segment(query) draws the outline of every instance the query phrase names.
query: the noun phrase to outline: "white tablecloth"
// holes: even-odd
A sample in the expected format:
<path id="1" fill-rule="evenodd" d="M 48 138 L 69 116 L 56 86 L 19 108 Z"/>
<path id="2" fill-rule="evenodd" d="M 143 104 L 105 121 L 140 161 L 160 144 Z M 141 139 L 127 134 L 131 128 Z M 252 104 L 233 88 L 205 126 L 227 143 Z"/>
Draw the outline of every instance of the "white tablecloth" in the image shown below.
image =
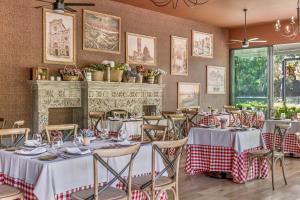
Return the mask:
<path id="1" fill-rule="evenodd" d="M 263 141 L 259 130 L 255 129 L 250 129 L 246 131 L 230 131 L 230 129 L 219 129 L 197 128 L 191 128 L 189 133 L 188 140 L 188 144 L 208 145 L 215 146 L 229 147 L 233 147 L 236 152 L 242 152 L 245 150 L 257 147 L 263 146 Z"/>
<path id="2" fill-rule="evenodd" d="M 300 132 L 300 122 L 298 121 L 293 121 L 286 119 L 288 120 L 265 120 L 264 128 L 263 129 L 263 133 L 273 133 L 274 131 L 275 125 L 279 123 L 284 123 L 289 122 L 291 123 L 291 127 L 288 131 L 288 133 L 294 133 L 292 134 L 299 132 Z"/>
<path id="3" fill-rule="evenodd" d="M 41 200 L 51 200 L 55 199 L 55 194 L 59 194 L 72 189 L 94 184 L 93 183 L 93 162 L 92 155 L 87 155 L 79 157 L 75 157 L 67 160 L 62 159 L 58 159 L 54 161 L 46 162 L 48 161 L 40 161 L 29 156 L 22 156 L 2 150 L 0 152 L 0 172 L 1 172 L 11 177 L 23 180 L 27 183 L 34 185 L 34 194 Z M 132 175 L 139 175 L 151 172 L 151 158 L 152 148 L 151 144 L 141 146 L 141 147 L 134 161 Z M 119 170 L 129 161 L 129 157 L 127 156 L 109 159 L 109 163 L 114 169 Z M 112 178 L 104 168 L 104 167 L 99 164 L 99 181 L 102 182 L 110 180 Z M 162 170 L 164 167 L 161 157 L 157 157 L 157 170 Z M 107 145 L 107 142 L 103 142 L 97 141 L 96 147 L 92 142 L 93 148 L 99 147 Z M 128 173 L 124 172 L 124 177 Z"/>

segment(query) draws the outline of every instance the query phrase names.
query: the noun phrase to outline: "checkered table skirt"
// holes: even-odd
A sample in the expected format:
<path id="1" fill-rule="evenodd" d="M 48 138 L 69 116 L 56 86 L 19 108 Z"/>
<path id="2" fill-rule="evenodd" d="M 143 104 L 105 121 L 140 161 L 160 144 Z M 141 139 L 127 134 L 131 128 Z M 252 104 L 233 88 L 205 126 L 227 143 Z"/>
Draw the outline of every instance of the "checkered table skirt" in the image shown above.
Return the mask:
<path id="1" fill-rule="evenodd" d="M 25 200 L 37 200 L 37 199 L 33 192 L 34 188 L 34 186 L 25 182 L 22 180 L 17 179 L 9 177 L 2 173 L 0 173 L 0 184 L 5 184 L 18 188 L 23 191 Z M 86 189 L 92 188 L 92 184 L 88 186 L 82 187 L 66 191 L 64 193 L 56 194 L 55 196 L 55 200 L 71 200 L 71 195 L 72 193 Z M 137 190 L 133 191 L 132 192 L 132 200 L 147 200 L 147 199 L 146 195 L 142 192 Z M 163 192 L 160 196 L 159 200 L 165 200 L 167 199 L 167 195 Z M 119 188 L 123 188 L 120 186 L 119 184 Z"/>
<path id="2" fill-rule="evenodd" d="M 299 142 L 297 135 L 292 133 L 288 133 L 285 139 L 285 142 L 284 149 L 286 153 L 300 154 L 300 146 L 298 140 Z M 271 149 L 273 142 L 273 133 L 263 133 L 263 136 L 265 144 L 268 149 Z M 278 133 L 277 136 L 275 139 L 276 143 L 276 145 L 278 145 L 280 140 L 279 137 Z"/>
<path id="3" fill-rule="evenodd" d="M 186 171 L 186 173 L 190 175 L 194 175 L 198 173 L 209 172 L 226 172 L 231 173 L 234 182 L 239 183 L 244 183 L 249 180 L 259 177 L 259 166 L 258 161 L 255 161 L 249 172 L 248 178 L 246 177 L 249 163 L 248 162 L 248 152 L 259 148 L 250 149 L 240 153 L 235 152 L 233 148 L 229 147 L 225 147 L 205 145 L 187 145 Z M 268 168 L 267 163 L 268 162 L 264 161 L 261 169 L 261 173 L 260 177 L 264 178 L 268 176 Z"/>

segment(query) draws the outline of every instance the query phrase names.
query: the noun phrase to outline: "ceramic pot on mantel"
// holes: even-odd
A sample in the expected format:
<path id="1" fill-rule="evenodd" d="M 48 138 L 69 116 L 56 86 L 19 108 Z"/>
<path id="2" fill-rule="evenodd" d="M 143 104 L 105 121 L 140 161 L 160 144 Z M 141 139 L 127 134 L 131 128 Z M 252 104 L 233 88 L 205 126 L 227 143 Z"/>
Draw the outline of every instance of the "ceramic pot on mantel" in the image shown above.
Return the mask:
<path id="1" fill-rule="evenodd" d="M 163 80 L 163 76 L 160 75 L 155 78 L 155 82 L 158 84 L 162 84 Z"/>
<path id="2" fill-rule="evenodd" d="M 155 77 L 154 76 L 150 76 L 148 77 L 147 78 L 147 82 L 150 84 L 154 84 Z"/>
<path id="3" fill-rule="evenodd" d="M 130 83 L 135 83 L 136 81 L 136 77 L 126 77 L 128 78 L 127 82 Z"/>
<path id="4" fill-rule="evenodd" d="M 143 83 L 143 75 L 140 73 L 138 73 L 137 76 L 136 83 Z"/>

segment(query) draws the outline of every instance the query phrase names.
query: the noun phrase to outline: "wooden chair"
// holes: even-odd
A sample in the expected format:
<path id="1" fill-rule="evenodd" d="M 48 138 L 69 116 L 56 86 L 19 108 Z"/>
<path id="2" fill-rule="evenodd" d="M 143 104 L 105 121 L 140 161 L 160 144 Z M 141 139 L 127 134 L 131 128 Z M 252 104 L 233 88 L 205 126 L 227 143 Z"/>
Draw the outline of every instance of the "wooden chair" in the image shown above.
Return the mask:
<path id="1" fill-rule="evenodd" d="M 12 128 L 20 128 L 24 126 L 25 122 L 24 120 L 17 120 L 19 121 L 15 121 L 13 124 Z"/>
<path id="2" fill-rule="evenodd" d="M 128 111 L 120 109 L 115 109 L 117 110 L 112 110 L 108 112 L 106 112 L 105 116 L 107 117 L 105 118 L 112 117 L 127 118 L 129 118 L 131 115 L 132 114 L 128 112 Z"/>
<path id="3" fill-rule="evenodd" d="M 47 125 L 45 129 L 46 131 L 47 139 L 49 144 L 51 144 L 52 140 L 51 133 L 51 131 L 63 131 L 67 130 L 71 131 L 63 138 L 63 141 L 70 140 L 72 136 L 72 132 L 74 138 L 77 137 L 77 133 L 78 125 L 76 124 L 63 124 L 61 125 Z"/>
<path id="4" fill-rule="evenodd" d="M 267 160 L 271 167 L 272 179 L 272 187 L 273 191 L 275 189 L 274 184 L 274 172 L 275 166 L 277 161 L 280 160 L 280 163 L 285 184 L 287 184 L 285 173 L 284 151 L 284 148 L 285 138 L 287 134 L 287 130 L 291 127 L 291 123 L 280 123 L 275 125 L 274 131 L 273 135 L 272 148 L 271 150 L 265 149 L 260 150 L 256 150 L 249 152 L 249 165 L 247 173 L 247 177 L 250 170 L 251 165 L 252 166 L 255 159 L 258 159 L 259 163 L 259 177 L 261 176 L 260 175 L 262 164 L 264 160 Z M 279 138 L 279 143 L 277 144 L 276 142 L 276 138 Z"/>
<path id="5" fill-rule="evenodd" d="M 28 140 L 28 137 L 30 130 L 29 128 L 14 128 L 10 129 L 0 129 L 0 145 L 2 145 L 2 141 L 3 137 L 10 137 L 10 146 L 17 146 L 24 138 L 25 136 L 25 140 Z"/>
<path id="6" fill-rule="evenodd" d="M 93 154 L 94 172 L 94 188 L 89 189 L 73 193 L 71 196 L 71 200 L 99 200 L 97 199 L 106 200 L 131 200 L 131 193 L 132 167 L 134 159 L 140 147 L 140 143 L 129 147 L 109 149 L 101 149 L 95 150 Z M 126 155 L 130 155 L 130 160 L 120 172 L 116 172 L 105 160 L 108 158 L 119 157 Z M 98 162 L 108 170 L 108 173 L 110 173 L 115 176 L 103 186 L 99 188 L 98 175 Z M 110 186 L 117 180 L 121 182 L 124 186 L 126 188 L 125 191 Z M 127 175 L 128 179 L 122 178 L 122 174 L 128 169 Z M 107 172 L 102 172 L 106 174 Z"/>
<path id="7" fill-rule="evenodd" d="M 184 138 L 184 139 L 172 141 L 160 141 L 152 143 L 152 171 L 151 175 L 145 175 L 132 178 L 133 189 L 139 190 L 144 192 L 148 199 L 152 200 L 157 199 L 161 193 L 165 191 L 170 190 L 174 193 L 175 200 L 179 200 L 178 185 L 179 169 L 180 159 L 182 154 L 184 150 L 184 147 L 187 142 L 188 138 Z M 161 171 L 157 171 L 156 166 L 156 152 L 162 158 L 165 164 L 165 168 Z M 168 155 L 165 154 L 168 152 L 168 149 L 176 149 L 173 159 L 169 159 Z M 159 192 L 156 194 L 157 190 Z M 165 175 L 167 172 L 167 176 Z"/>
<path id="8" fill-rule="evenodd" d="M 174 111 L 161 111 L 161 114 L 164 119 L 167 119 L 168 117 L 168 115 L 174 115 L 177 113 Z"/>
<path id="9" fill-rule="evenodd" d="M 100 131 L 97 128 L 98 125 L 100 121 L 104 120 L 105 118 L 105 112 L 91 112 L 89 113 L 90 123 L 91 121 L 90 128 L 92 128 L 94 130 Z"/>
<path id="10" fill-rule="evenodd" d="M 255 123 L 257 121 L 257 117 L 256 112 L 246 110 L 241 112 L 241 117 L 242 125 L 246 126 L 251 128 Z"/>
<path id="11" fill-rule="evenodd" d="M 158 125 L 154 125 L 144 124 L 142 125 L 141 142 L 144 142 L 145 140 L 145 136 L 149 137 L 148 138 L 151 142 L 156 141 L 164 141 L 166 137 L 167 130 L 167 126 Z"/>
<path id="12" fill-rule="evenodd" d="M 168 139 L 174 138 L 172 139 L 179 139 L 183 138 L 183 137 L 188 135 L 188 129 L 187 131 L 188 124 L 188 120 L 185 114 L 169 114 L 167 119 L 168 119 L 167 123 L 168 131 Z"/>
<path id="13" fill-rule="evenodd" d="M 3 129 L 5 127 L 6 121 L 4 118 L 0 118 L 0 129 Z"/>
<path id="14" fill-rule="evenodd" d="M 230 113 L 229 120 L 229 126 L 242 126 L 241 114 L 240 110 L 233 110 L 228 112 Z"/>
<path id="15" fill-rule="evenodd" d="M 158 116 L 143 116 L 143 124 L 154 125 L 159 125 L 160 120 L 161 122 L 162 116 L 160 115 L 156 115 Z"/>
<path id="16" fill-rule="evenodd" d="M 197 120 L 198 119 L 194 120 L 198 115 L 200 107 L 195 107 L 191 108 L 188 108 L 182 111 L 182 113 L 184 113 L 187 117 L 189 124 L 193 127 L 197 126 Z"/>
<path id="17" fill-rule="evenodd" d="M 23 200 L 24 196 L 23 198 L 23 194 L 19 189 L 6 185 L 0 185 L 0 200 L 17 200 L 15 199 Z"/>

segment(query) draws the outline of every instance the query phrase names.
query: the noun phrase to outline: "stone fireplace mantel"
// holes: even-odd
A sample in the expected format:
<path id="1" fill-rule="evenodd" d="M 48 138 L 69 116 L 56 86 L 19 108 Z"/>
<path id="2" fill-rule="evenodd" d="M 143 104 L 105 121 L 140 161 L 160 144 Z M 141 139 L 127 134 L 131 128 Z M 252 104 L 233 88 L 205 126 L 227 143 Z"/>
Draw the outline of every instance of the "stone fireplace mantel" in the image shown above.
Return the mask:
<path id="1" fill-rule="evenodd" d="M 143 111 L 143 105 L 157 105 L 157 111 L 162 110 L 162 98 L 164 85 L 140 83 L 128 83 L 102 82 L 94 81 L 90 82 L 84 81 L 30 81 L 33 98 L 33 132 L 39 132 L 43 130 L 48 123 L 49 108 L 79 108 L 79 112 L 77 114 L 81 116 L 81 122 L 80 126 L 85 128 L 88 127 L 88 113 L 92 111 L 102 111 L 106 112 L 115 109 L 123 109 L 133 113 L 137 113 L 141 114 Z"/>

